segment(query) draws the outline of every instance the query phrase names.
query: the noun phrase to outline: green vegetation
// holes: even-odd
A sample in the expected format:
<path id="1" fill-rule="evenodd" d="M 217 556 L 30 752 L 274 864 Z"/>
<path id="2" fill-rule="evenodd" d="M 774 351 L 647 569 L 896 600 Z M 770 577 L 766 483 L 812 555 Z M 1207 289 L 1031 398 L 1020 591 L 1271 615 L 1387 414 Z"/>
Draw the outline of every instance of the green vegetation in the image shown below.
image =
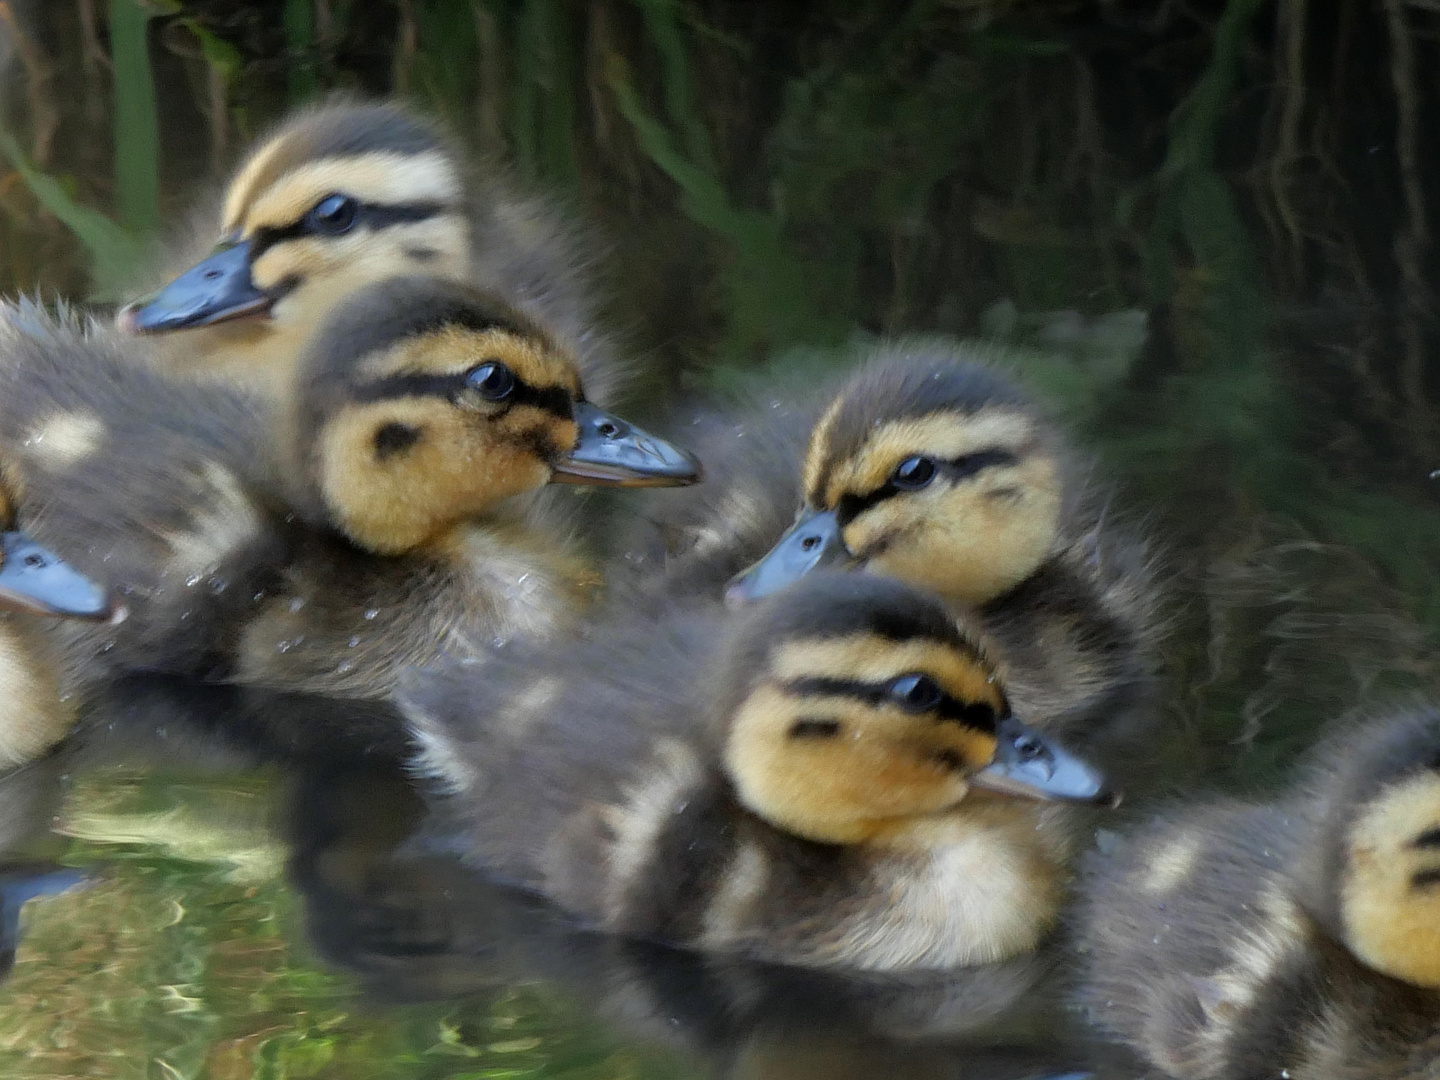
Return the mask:
<path id="1" fill-rule="evenodd" d="M 117 769 L 88 774 L 73 785 L 56 828 L 73 839 L 62 860 L 94 875 L 88 884 L 25 908 L 23 941 L 13 971 L 0 994 L 0 1067 L 8 1077 L 103 1076 L 109 1078 L 243 1080 L 403 1080 L 659 1080 L 691 1074 L 653 1051 L 629 1050 L 541 984 L 520 984 L 456 1001 L 376 1010 L 361 1003 L 353 979 L 319 969 L 306 947 L 298 900 L 281 877 L 285 858 L 273 831 L 284 786 L 274 774 L 243 774 L 219 778 L 137 774 Z"/>

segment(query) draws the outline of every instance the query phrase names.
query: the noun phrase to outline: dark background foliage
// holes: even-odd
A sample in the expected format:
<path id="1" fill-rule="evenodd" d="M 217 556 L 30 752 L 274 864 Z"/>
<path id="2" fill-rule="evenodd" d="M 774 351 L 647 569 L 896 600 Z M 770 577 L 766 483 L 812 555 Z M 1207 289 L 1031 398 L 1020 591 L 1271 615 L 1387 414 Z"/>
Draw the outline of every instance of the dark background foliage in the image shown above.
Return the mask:
<path id="1" fill-rule="evenodd" d="M 1208 765 L 1222 782 L 1261 780 L 1347 708 L 1431 681 L 1430 645 L 1440 624 L 1440 518 L 1430 471 L 1440 465 L 1433 302 L 1440 181 L 1431 131 L 1439 120 L 1440 3 L 1429 0 L 1091 0 L 858 0 L 785 4 L 703 0 L 271 0 L 6 0 L 0 16 L 9 61 L 0 175 L 0 287 L 118 296 L 149 241 L 222 175 L 249 138 L 295 103 L 334 89 L 406 95 L 441 115 L 467 144 L 567 203 L 601 237 L 608 315 L 653 376 L 636 391 L 648 406 L 777 364 L 838 361 L 853 336 L 933 331 L 997 341 L 1122 483 L 1116 510 L 1155 529 L 1174 594 L 1168 655 L 1177 779 Z"/>

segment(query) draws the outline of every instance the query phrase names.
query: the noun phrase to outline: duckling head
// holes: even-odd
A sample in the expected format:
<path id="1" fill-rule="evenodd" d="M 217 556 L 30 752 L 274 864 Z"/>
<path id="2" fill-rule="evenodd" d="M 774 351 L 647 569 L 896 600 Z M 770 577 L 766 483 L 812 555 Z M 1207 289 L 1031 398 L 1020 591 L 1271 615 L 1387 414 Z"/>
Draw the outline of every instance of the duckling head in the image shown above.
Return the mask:
<path id="1" fill-rule="evenodd" d="M 1003 688 L 977 645 L 938 602 L 893 579 L 870 575 L 816 574 L 758 604 L 739 627 L 723 667 L 724 765 L 743 805 L 772 824 L 800 836 L 833 844 L 883 841 L 926 819 L 955 810 L 976 789 L 1027 798 L 1110 802 L 1101 775 L 1011 716 Z"/>
<path id="2" fill-rule="evenodd" d="M 335 527 L 360 546 L 385 555 L 418 549 L 510 497 L 556 482 L 610 486 L 677 486 L 697 481 L 700 467 L 691 456 L 585 401 L 574 358 L 534 322 L 496 296 L 441 278 L 403 277 L 369 285 L 344 302 L 316 334 L 303 357 L 290 434 L 292 499 L 311 519 Z"/>
<path id="3" fill-rule="evenodd" d="M 0 610 L 21 611 L 50 616 L 103 621 L 114 617 L 115 609 L 107 590 L 79 572 L 17 528 L 16 516 L 21 493 L 18 470 L 0 461 Z"/>
<path id="4" fill-rule="evenodd" d="M 1338 755 L 1339 772 L 1319 794 L 1324 808 L 1316 887 L 1302 890 L 1305 895 L 1323 897 L 1322 919 L 1361 961 L 1386 974 L 1419 986 L 1440 988 L 1440 712 L 1429 707 L 1377 725 L 1367 725 L 1346 741 Z"/>
<path id="5" fill-rule="evenodd" d="M 814 428 L 801 475 L 805 502 L 797 522 L 765 557 L 731 583 L 729 597 L 741 602 L 763 596 L 818 566 L 835 565 L 874 570 L 934 589 L 948 599 L 978 606 L 996 598 L 1033 574 L 1052 553 L 1060 528 L 1064 490 L 1061 452 L 1052 431 L 1029 400 L 992 369 L 944 353 L 915 356 L 899 353 L 881 357 L 851 380 Z"/>
<path id="6" fill-rule="evenodd" d="M 340 103 L 300 112 L 252 151 L 231 180 L 224 199 L 220 239 L 211 254 L 152 295 L 125 307 L 118 318 L 122 330 L 150 334 L 235 323 L 237 333 L 301 332 L 316 325 L 337 302 L 363 284 L 400 274 L 421 273 L 460 278 L 468 271 L 472 244 L 465 210 L 462 171 L 442 136 L 428 123 L 395 104 Z"/>

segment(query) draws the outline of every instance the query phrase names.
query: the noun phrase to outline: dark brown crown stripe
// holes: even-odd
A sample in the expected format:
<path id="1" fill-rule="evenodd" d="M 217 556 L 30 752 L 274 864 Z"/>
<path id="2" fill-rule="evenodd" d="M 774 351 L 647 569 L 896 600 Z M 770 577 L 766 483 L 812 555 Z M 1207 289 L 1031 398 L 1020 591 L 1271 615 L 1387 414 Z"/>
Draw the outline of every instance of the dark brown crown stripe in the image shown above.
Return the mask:
<path id="1" fill-rule="evenodd" d="M 873 707 L 878 707 L 892 702 L 889 680 L 881 683 L 817 676 L 809 676 L 786 681 L 781 686 L 787 694 L 803 697 L 851 697 Z M 971 728 L 993 734 L 996 729 L 997 719 L 995 710 L 986 703 L 960 701 L 942 691 L 942 698 L 935 707 L 924 711 Z"/>

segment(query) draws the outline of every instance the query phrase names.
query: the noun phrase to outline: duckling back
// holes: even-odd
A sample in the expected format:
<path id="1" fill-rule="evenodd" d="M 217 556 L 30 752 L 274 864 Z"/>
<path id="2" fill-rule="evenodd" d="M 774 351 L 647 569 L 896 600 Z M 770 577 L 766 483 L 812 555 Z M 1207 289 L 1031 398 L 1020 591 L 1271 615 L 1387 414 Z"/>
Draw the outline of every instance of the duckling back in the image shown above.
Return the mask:
<path id="1" fill-rule="evenodd" d="M 1091 866 L 1075 921 L 1082 962 L 1081 998 L 1091 1019 L 1167 1073 L 1185 1080 L 1223 1080 L 1280 1075 L 1302 1080 L 1342 1077 L 1432 1078 L 1440 1066 L 1440 920 L 1436 919 L 1435 883 L 1440 877 L 1433 836 L 1440 835 L 1440 714 L 1428 709 L 1365 724 L 1331 742 L 1304 783 L 1271 804 L 1219 803 L 1179 808 L 1126 840 L 1120 852 Z"/>
<path id="2" fill-rule="evenodd" d="M 0 442 L 25 483 L 30 527 L 37 538 L 95 580 L 118 584 L 130 618 L 120 626 L 55 625 L 52 636 L 63 642 L 69 670 L 82 685 L 116 668 L 149 667 L 207 673 L 225 665 L 237 631 L 266 581 L 259 569 L 275 562 L 277 536 L 265 526 L 271 512 L 256 483 L 266 461 L 264 405 L 238 389 L 175 383 L 147 367 L 133 344 L 103 329 L 45 317 L 33 308 L 0 312 Z"/>
<path id="3" fill-rule="evenodd" d="M 801 675 L 784 656 L 838 670 L 877 633 L 934 635 L 971 658 L 945 612 L 894 581 L 856 575 L 814 579 L 745 617 L 680 601 L 663 617 L 597 623 L 584 640 L 542 646 L 511 645 L 474 664 L 449 664 L 410 677 L 399 695 L 420 745 L 419 770 L 441 781 L 460 820 L 468 856 L 497 876 L 541 893 L 597 928 L 706 949 L 806 965 L 884 970 L 943 969 L 995 960 L 1033 948 L 1049 924 L 1060 896 L 1074 819 L 1061 811 L 968 791 L 962 776 L 990 759 L 987 737 L 925 721 L 918 728 L 923 745 L 903 750 L 886 735 L 844 737 L 837 714 L 883 708 L 890 682 L 848 684 L 841 676 Z M 745 643 L 759 620 L 768 635 L 814 634 L 815 642 L 772 653 Z M 844 756 L 853 744 L 868 763 L 807 771 L 810 750 Z M 983 670 L 963 662 L 971 693 L 998 696 Z M 892 660 L 901 676 L 917 654 L 900 650 Z M 852 821 L 840 807 L 873 805 Z M 912 817 L 912 799 L 921 799 L 927 811 Z"/>

